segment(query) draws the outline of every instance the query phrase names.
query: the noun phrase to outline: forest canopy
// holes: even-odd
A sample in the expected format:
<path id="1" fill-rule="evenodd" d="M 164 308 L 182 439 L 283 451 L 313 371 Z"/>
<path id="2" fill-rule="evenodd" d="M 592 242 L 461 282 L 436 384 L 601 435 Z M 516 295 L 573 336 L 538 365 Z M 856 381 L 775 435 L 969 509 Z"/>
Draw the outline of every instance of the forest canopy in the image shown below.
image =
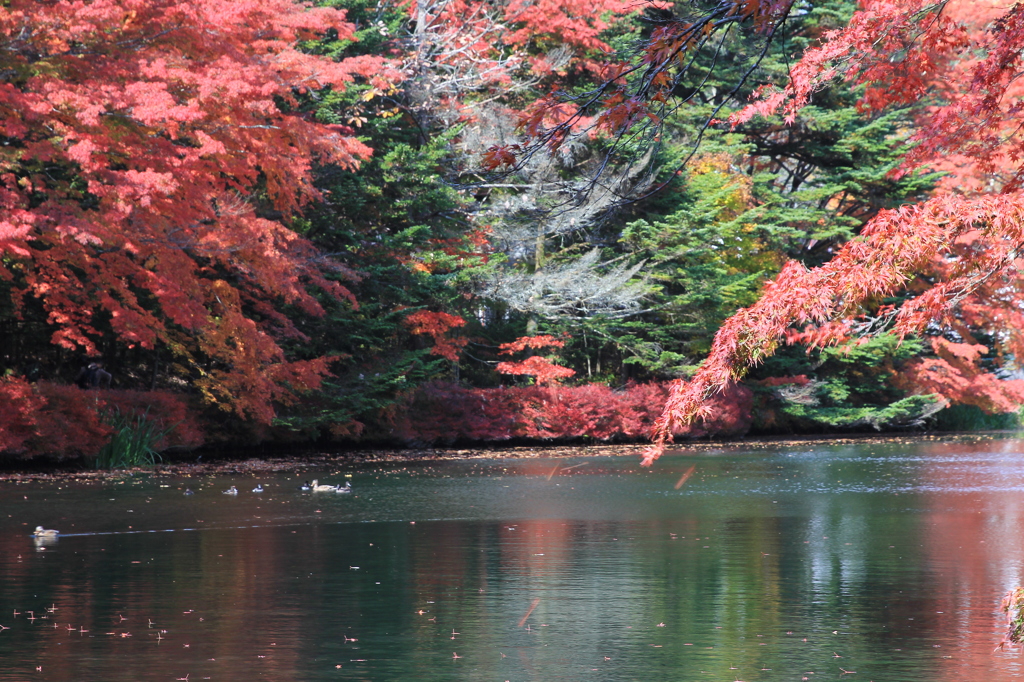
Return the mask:
<path id="1" fill-rule="evenodd" d="M 1019 254 L 1022 243 L 1018 69 L 1024 40 L 1024 10 L 1005 2 L 733 0 L 670 3 L 465 0 L 438 2 L 240 0 L 12 0 L 0 7 L 0 203 L 0 453 L 94 457 L 126 413 L 163 426 L 161 447 L 272 439 L 420 443 L 515 439 L 657 439 L 649 463 L 672 438 L 838 430 L 989 427 L 1013 424 L 1022 401 Z M 110 387 L 81 380 L 89 362 L 105 367 Z M 69 422 L 84 436 L 67 438 Z"/>

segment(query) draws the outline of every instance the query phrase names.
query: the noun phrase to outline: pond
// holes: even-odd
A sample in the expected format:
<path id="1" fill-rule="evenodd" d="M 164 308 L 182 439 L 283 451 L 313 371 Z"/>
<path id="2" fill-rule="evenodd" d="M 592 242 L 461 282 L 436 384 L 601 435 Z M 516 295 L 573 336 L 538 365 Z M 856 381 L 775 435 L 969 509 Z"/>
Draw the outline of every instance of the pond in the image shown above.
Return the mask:
<path id="1" fill-rule="evenodd" d="M 404 680 L 736 680 L 991 681 L 1021 679 L 1024 659 L 1017 651 L 993 651 L 1005 632 L 998 604 L 1006 590 L 1024 583 L 1024 442 L 1011 439 L 967 441 L 908 439 L 820 446 L 763 444 L 667 455 L 648 471 L 633 456 L 470 460 L 413 464 L 337 465 L 315 473 L 323 481 L 352 483 L 351 494 L 303 492 L 297 474 L 192 477 L 134 476 L 119 481 L 0 483 L 0 680 Z M 38 545 L 29 535 L 38 523 L 63 532 L 57 541 Z"/>

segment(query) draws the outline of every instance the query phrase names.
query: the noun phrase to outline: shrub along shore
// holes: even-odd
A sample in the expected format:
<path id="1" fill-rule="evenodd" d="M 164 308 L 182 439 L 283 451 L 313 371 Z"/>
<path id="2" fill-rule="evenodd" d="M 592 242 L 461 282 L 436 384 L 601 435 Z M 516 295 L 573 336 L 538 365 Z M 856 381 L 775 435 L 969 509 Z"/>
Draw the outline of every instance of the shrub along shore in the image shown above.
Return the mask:
<path id="1" fill-rule="evenodd" d="M 198 452 L 223 453 L 260 451 L 278 453 L 315 448 L 400 448 L 416 459 L 428 448 L 460 446 L 499 447 L 524 443 L 549 445 L 635 443 L 643 445 L 668 396 L 668 383 L 630 384 L 618 390 L 598 384 L 503 387 L 482 389 L 435 382 L 412 391 L 371 420 L 339 422 L 333 428 L 300 430 L 289 424 L 265 426 L 239 420 L 233 415 L 201 409 L 185 395 L 169 391 L 85 390 L 57 383 L 10 380 L 0 383 L 0 457 L 10 462 L 38 459 L 99 468 L 125 468 L 157 464 L 165 457 L 172 459 Z M 800 422 L 748 386 L 738 384 L 712 399 L 711 418 L 675 429 L 676 441 L 683 443 L 706 439 L 721 440 L 800 433 Z M 1016 421 L 973 418 L 950 422 L 954 428 L 1015 428 Z M 869 420 L 845 423 L 845 433 L 878 433 Z M 822 433 L 821 427 L 802 431 L 806 434 Z"/>

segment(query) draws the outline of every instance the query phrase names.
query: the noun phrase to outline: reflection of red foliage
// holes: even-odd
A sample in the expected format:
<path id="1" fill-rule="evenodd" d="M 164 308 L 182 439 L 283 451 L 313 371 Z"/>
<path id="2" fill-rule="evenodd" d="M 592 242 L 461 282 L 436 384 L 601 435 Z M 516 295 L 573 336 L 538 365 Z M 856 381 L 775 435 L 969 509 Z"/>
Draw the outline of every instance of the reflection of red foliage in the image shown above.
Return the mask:
<path id="1" fill-rule="evenodd" d="M 664 384 L 634 384 L 617 391 L 603 385 L 592 384 L 572 387 L 558 386 L 539 386 L 474 389 L 446 383 L 434 383 L 424 387 L 409 397 L 404 406 L 392 412 L 389 425 L 367 429 L 366 438 L 396 438 L 407 443 L 449 443 L 457 441 L 500 441 L 518 438 L 550 440 L 588 438 L 601 441 L 641 439 L 647 437 L 668 395 L 668 386 Z M 712 417 L 704 422 L 680 427 L 674 435 L 685 438 L 741 436 L 751 425 L 752 392 L 745 387 L 734 385 L 711 400 L 714 408 Z"/>
<path id="2" fill-rule="evenodd" d="M 176 446 L 195 447 L 203 443 L 203 434 L 195 415 L 181 396 L 168 391 L 82 390 L 74 386 L 45 382 L 31 384 L 20 378 L 9 378 L 0 382 L 0 452 L 26 458 L 41 455 L 63 458 L 95 455 L 106 442 L 112 430 L 103 422 L 104 413 L 117 409 L 123 414 L 145 414 L 162 429 L 174 428 L 171 433 L 157 448 Z"/>
<path id="3" fill-rule="evenodd" d="M 467 344 L 468 340 L 461 338 L 450 338 L 446 336 L 451 329 L 465 325 L 465 320 L 458 316 L 442 312 L 434 312 L 421 310 L 411 314 L 405 318 L 405 322 L 414 334 L 426 334 L 431 336 L 434 342 L 432 353 L 456 362 L 463 347 Z"/>

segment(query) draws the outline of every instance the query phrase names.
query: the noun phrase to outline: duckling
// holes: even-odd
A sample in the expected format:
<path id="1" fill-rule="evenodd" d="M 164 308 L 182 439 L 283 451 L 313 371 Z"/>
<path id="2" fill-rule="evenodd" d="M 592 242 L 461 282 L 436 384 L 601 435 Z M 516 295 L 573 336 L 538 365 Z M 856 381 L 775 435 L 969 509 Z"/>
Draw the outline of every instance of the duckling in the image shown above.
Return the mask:
<path id="1" fill-rule="evenodd" d="M 252 490 L 253 493 L 260 493 L 264 492 L 264 489 L 261 484 L 256 484 L 258 485 L 254 488 Z"/>
<path id="2" fill-rule="evenodd" d="M 230 495 L 237 495 L 238 491 L 236 487 L 232 485 L 229 489 L 223 491 L 223 494 Z"/>
<path id="3" fill-rule="evenodd" d="M 49 529 L 45 529 L 41 526 L 37 526 L 33 534 L 33 537 L 40 538 L 56 538 L 59 534 L 58 530 Z"/>
<path id="4" fill-rule="evenodd" d="M 336 486 L 325 484 L 319 484 L 318 479 L 313 479 L 311 487 L 312 491 L 317 492 L 335 492 L 338 490 L 338 486 Z"/>
<path id="5" fill-rule="evenodd" d="M 346 481 L 345 486 L 336 486 L 336 493 L 351 493 L 352 490 L 350 481 Z"/>

